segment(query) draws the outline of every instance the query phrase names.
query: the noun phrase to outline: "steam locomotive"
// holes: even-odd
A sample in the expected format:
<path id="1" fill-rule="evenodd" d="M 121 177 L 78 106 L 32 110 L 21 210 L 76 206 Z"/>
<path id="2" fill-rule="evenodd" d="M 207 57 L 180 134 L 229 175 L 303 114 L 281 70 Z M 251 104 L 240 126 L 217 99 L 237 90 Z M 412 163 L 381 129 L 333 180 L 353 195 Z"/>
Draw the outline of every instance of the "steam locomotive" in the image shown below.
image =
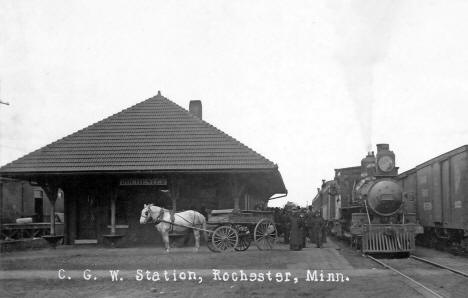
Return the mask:
<path id="1" fill-rule="evenodd" d="M 313 208 L 320 210 L 324 218 L 328 221 L 331 232 L 341 237 L 348 238 L 354 246 L 358 247 L 365 253 L 411 253 L 415 248 L 415 235 L 422 232 L 422 227 L 416 223 L 416 214 L 407 211 L 414 210 L 414 201 L 404 200 L 402 188 L 396 179 L 399 171 L 395 164 L 395 154 L 390 149 L 388 144 L 377 144 L 377 155 L 370 151 L 361 162 L 361 166 L 336 169 L 334 180 L 322 183 L 322 187 L 318 189 L 318 193 L 312 204 Z"/>

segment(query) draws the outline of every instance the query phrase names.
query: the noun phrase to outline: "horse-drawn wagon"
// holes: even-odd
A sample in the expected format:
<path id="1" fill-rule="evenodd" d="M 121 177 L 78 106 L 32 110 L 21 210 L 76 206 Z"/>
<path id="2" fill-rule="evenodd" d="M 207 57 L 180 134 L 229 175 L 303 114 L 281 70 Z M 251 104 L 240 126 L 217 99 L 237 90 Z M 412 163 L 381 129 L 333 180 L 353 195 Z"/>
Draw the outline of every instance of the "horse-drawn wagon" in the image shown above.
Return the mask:
<path id="1" fill-rule="evenodd" d="M 149 222 L 156 224 L 156 227 L 161 234 L 167 251 L 170 249 L 169 242 L 169 232 L 179 232 L 183 233 L 189 229 L 193 230 L 195 238 L 195 247 L 198 251 L 199 243 L 200 231 L 204 232 L 206 241 L 209 249 L 216 252 L 221 252 L 233 250 L 240 251 L 244 251 L 249 248 L 252 240 L 259 250 L 271 250 L 275 245 L 277 238 L 277 231 L 273 218 L 273 212 L 265 211 L 243 211 L 231 209 L 219 210 L 212 210 L 208 216 L 208 220 L 198 212 L 191 210 L 180 212 L 173 212 L 169 210 L 149 204 L 145 205 L 141 213 L 140 223 L 145 224 Z"/>
<path id="2" fill-rule="evenodd" d="M 252 240 L 259 250 L 269 250 L 273 248 L 277 239 L 277 232 L 273 218 L 273 212 L 265 211 L 254 211 L 250 210 L 242 211 L 236 211 L 232 209 L 214 210 L 208 215 L 208 226 L 215 228 L 209 236 L 208 245 L 209 249 L 216 252 L 229 250 L 244 251 L 248 249 Z"/>

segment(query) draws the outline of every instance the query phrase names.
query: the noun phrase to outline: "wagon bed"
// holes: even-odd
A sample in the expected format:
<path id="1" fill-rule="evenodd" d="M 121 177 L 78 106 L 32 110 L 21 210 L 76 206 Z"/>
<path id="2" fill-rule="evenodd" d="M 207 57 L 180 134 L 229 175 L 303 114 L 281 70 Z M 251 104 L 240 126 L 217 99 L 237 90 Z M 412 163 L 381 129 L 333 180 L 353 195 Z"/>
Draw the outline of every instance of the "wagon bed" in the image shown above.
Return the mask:
<path id="1" fill-rule="evenodd" d="M 234 209 L 224 209 L 222 210 L 212 210 L 208 217 L 207 223 L 210 224 L 231 223 L 240 224 L 256 224 L 260 219 L 267 218 L 273 221 L 273 212 L 268 211 L 248 210 L 242 210 L 238 212 L 234 212 Z"/>
<path id="2" fill-rule="evenodd" d="M 207 224 L 210 229 L 214 229 L 209 238 L 208 246 L 211 250 L 217 252 L 230 250 L 243 251 L 249 248 L 252 240 L 259 250 L 272 250 L 277 240 L 277 232 L 274 221 L 274 213 L 269 211 L 246 210 L 236 211 L 233 209 L 225 209 L 223 210 L 212 210 L 208 217 Z"/>

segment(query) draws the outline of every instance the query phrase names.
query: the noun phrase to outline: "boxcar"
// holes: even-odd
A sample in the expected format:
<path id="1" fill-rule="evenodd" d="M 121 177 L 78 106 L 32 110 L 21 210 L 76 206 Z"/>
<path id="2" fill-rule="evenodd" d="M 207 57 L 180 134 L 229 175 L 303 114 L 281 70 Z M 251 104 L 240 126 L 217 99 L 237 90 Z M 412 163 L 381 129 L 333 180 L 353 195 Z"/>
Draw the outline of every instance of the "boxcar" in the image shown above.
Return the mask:
<path id="1" fill-rule="evenodd" d="M 430 246 L 434 246 L 442 242 L 447 245 L 455 244 L 462 245 L 466 250 L 468 243 L 468 145 L 465 145 L 429 160 L 414 168 L 399 175 L 398 180 L 403 189 L 405 199 L 408 205 L 413 206 L 416 210 L 417 217 L 420 223 L 424 228 L 424 234 L 418 238 L 425 244 Z"/>

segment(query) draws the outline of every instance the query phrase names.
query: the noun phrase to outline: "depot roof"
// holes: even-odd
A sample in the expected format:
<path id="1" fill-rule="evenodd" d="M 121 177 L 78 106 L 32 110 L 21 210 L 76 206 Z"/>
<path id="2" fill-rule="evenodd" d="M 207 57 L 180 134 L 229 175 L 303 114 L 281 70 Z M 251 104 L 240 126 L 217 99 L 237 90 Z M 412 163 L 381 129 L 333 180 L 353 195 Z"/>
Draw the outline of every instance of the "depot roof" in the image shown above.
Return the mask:
<path id="1" fill-rule="evenodd" d="M 44 173 L 117 172 L 139 171 L 236 171 L 249 170 L 273 172 L 285 187 L 275 164 L 258 153 L 164 97 L 159 94 L 87 127 L 22 157 L 0 168 L 0 174 Z"/>

